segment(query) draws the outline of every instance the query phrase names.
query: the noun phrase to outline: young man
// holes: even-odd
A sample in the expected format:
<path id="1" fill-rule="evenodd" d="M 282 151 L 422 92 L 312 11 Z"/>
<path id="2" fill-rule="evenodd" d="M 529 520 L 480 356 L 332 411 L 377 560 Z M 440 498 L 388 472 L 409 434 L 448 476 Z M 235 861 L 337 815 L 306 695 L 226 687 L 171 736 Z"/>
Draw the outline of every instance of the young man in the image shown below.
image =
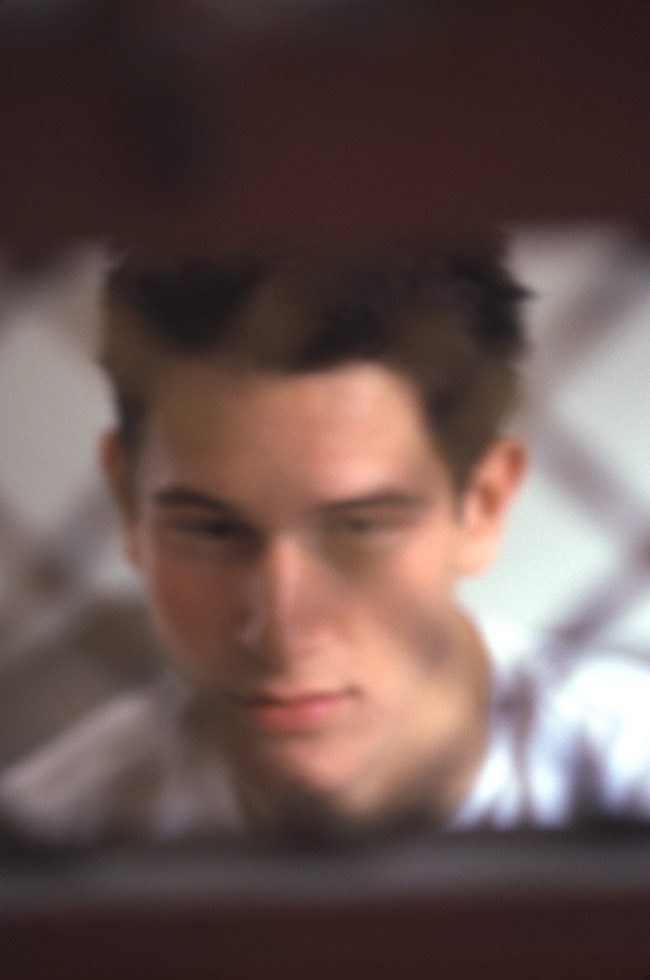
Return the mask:
<path id="1" fill-rule="evenodd" d="M 103 441 L 102 462 L 122 514 L 126 552 L 142 576 L 153 625 L 173 671 L 158 688 L 119 699 L 3 778 L 0 791 L 5 813 L 33 833 L 61 840 L 129 834 L 157 839 L 204 833 L 340 838 L 421 824 L 442 827 L 556 825 L 597 814 L 639 816 L 650 813 L 650 770 L 633 739 L 650 735 L 644 709 L 650 681 L 643 671 L 609 659 L 568 665 L 562 657 L 536 659 L 529 638 L 479 629 L 461 609 L 454 594 L 458 577 L 483 572 L 493 559 L 509 504 L 525 470 L 525 452 L 518 440 L 500 435 L 500 424 L 517 391 L 517 364 L 524 346 L 517 308 L 523 294 L 489 251 L 419 251 L 351 258 L 188 263 L 169 269 L 126 263 L 108 282 L 103 360 L 115 387 L 119 424 Z M 600 675 L 639 705 L 629 719 L 603 692 Z"/>

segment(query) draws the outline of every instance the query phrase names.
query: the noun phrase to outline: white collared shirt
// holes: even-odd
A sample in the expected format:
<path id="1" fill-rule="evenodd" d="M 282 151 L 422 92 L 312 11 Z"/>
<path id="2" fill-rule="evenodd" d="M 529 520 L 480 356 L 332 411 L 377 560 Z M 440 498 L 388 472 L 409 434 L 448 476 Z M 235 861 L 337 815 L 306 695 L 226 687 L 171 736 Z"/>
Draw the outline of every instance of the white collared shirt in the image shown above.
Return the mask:
<path id="1" fill-rule="evenodd" d="M 559 828 L 598 818 L 650 820 L 650 662 L 595 650 L 577 651 L 555 638 L 503 623 L 487 621 L 480 624 L 491 659 L 491 720 L 484 758 L 467 797 L 446 825 L 450 831 L 477 828 L 512 829 L 526 827 Z M 187 736 L 184 726 L 189 696 L 180 683 L 168 676 L 151 687 L 119 696 L 93 712 L 25 760 L 14 765 L 0 776 L 0 815 L 26 836 L 58 843 L 87 843 L 118 835 L 153 841 L 179 839 L 189 835 L 246 835 L 246 828 L 225 765 L 214 750 Z"/>

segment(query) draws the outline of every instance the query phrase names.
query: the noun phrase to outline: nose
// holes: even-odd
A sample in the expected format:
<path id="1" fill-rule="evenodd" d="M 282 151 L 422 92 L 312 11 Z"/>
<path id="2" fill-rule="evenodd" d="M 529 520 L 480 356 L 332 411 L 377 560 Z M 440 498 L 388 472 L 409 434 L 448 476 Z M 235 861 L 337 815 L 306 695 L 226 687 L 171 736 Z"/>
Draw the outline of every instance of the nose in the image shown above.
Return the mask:
<path id="1" fill-rule="evenodd" d="M 290 539 L 281 537 L 268 542 L 261 550 L 247 576 L 243 614 L 239 637 L 242 646 L 261 660 L 272 662 L 291 660 L 310 654 L 316 647 L 324 625 L 327 587 L 326 577 L 319 566 L 318 556 L 311 553 L 305 545 Z"/>

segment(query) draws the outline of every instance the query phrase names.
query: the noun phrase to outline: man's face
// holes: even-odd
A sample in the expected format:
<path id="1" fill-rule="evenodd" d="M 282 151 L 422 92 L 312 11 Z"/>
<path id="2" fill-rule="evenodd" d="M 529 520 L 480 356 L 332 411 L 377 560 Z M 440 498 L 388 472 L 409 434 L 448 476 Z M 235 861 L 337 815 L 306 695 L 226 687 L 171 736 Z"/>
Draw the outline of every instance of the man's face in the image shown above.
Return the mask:
<path id="1" fill-rule="evenodd" d="M 280 792 L 310 793 L 347 801 L 352 809 L 376 808 L 419 770 L 452 768 L 472 737 L 466 714 L 483 662 L 454 603 L 454 583 L 459 572 L 476 570 L 476 502 L 457 498 L 408 380 L 381 366 L 358 364 L 298 375 L 265 373 L 215 360 L 200 362 L 179 361 L 167 371 L 157 393 L 134 476 L 134 509 L 126 530 L 129 552 L 142 573 L 155 626 L 169 656 L 193 683 L 213 717 L 215 731 L 240 780 Z"/>

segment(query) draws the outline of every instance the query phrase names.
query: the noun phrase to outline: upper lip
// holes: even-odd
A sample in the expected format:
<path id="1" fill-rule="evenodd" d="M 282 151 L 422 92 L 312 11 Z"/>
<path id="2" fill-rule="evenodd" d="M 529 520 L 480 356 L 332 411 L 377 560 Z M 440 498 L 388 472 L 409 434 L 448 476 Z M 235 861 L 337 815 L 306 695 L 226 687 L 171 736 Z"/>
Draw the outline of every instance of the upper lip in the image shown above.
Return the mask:
<path id="1" fill-rule="evenodd" d="M 265 690 L 241 694 L 232 695 L 232 699 L 237 703 L 246 705 L 271 703 L 276 704 L 295 704 L 320 698 L 331 698 L 344 696 L 350 693 L 350 689 L 342 688 L 335 689 L 319 688 L 311 688 L 285 692 L 281 691 Z"/>

